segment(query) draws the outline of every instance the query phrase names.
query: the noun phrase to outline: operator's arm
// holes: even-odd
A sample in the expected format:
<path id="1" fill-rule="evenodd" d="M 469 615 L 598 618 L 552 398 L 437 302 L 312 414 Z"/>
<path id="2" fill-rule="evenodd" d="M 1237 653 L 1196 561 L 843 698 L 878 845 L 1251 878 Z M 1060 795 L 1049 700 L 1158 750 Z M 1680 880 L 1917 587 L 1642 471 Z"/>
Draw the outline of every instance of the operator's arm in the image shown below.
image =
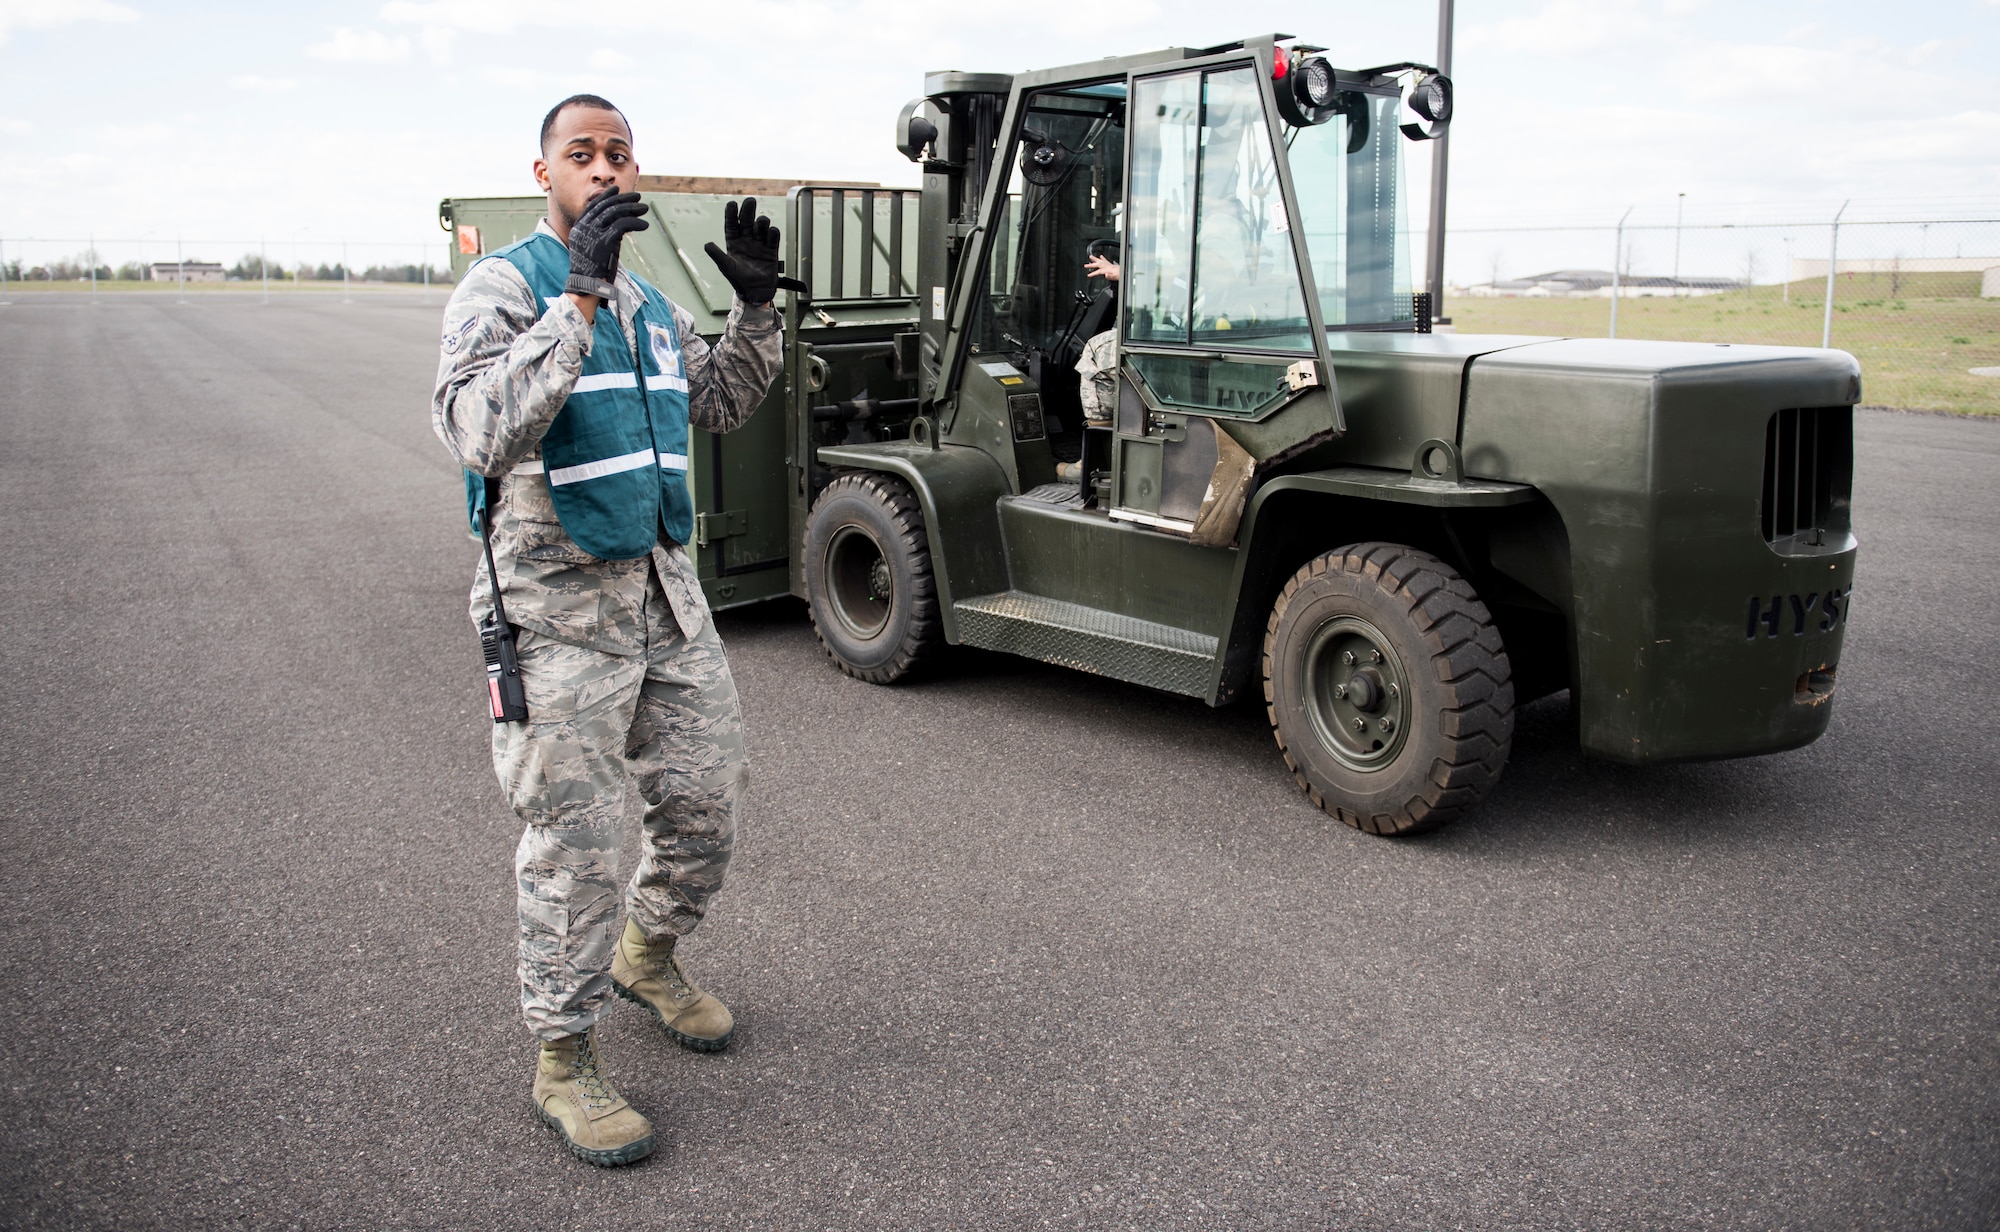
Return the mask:
<path id="1" fill-rule="evenodd" d="M 691 425 L 712 432 L 730 432 L 741 426 L 762 401 L 782 363 L 782 334 L 778 315 L 772 304 L 748 305 L 737 298 L 723 334 L 713 349 L 696 332 L 692 316 L 674 304 L 673 313 L 682 348 L 682 357 L 689 384 L 689 416 Z"/>
<path id="2" fill-rule="evenodd" d="M 519 270 L 507 260 L 477 262 L 454 291 L 446 309 L 433 411 L 434 430 L 463 468 L 488 477 L 501 476 L 534 450 L 571 392 L 590 348 L 592 327 L 570 296 L 557 297 L 538 319 L 534 295 Z"/>

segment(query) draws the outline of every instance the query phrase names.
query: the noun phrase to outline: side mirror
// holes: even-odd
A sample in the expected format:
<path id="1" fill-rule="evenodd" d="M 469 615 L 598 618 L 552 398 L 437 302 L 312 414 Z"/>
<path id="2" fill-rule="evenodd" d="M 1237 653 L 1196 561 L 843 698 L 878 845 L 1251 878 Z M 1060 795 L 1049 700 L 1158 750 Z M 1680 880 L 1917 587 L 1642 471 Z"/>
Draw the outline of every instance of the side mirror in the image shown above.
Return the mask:
<path id="1" fill-rule="evenodd" d="M 940 134 L 935 122 L 920 113 L 927 104 L 927 99 L 917 99 L 906 105 L 899 114 L 896 130 L 896 149 L 911 161 L 919 163 L 925 161 L 927 152 Z"/>

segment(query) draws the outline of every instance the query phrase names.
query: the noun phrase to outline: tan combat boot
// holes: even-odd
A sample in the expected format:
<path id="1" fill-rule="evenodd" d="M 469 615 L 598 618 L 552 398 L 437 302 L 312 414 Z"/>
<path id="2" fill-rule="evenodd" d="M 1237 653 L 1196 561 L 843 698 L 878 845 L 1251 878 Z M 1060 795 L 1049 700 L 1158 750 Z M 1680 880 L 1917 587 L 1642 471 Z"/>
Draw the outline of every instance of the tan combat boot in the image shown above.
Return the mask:
<path id="1" fill-rule="evenodd" d="M 536 1110 L 543 1121 L 562 1136 L 574 1155 L 593 1165 L 609 1167 L 633 1163 L 653 1153 L 657 1142 L 651 1123 L 617 1094 L 603 1073 L 594 1049 L 592 1032 L 542 1042 L 533 1093 Z"/>
<path id="2" fill-rule="evenodd" d="M 712 1053 L 723 1049 L 733 1033 L 733 1015 L 719 1000 L 695 986 L 686 976 L 675 954 L 676 937 L 648 940 L 629 916 L 612 961 L 611 975 L 617 994 L 650 1010 L 671 1038 L 692 1050 Z"/>

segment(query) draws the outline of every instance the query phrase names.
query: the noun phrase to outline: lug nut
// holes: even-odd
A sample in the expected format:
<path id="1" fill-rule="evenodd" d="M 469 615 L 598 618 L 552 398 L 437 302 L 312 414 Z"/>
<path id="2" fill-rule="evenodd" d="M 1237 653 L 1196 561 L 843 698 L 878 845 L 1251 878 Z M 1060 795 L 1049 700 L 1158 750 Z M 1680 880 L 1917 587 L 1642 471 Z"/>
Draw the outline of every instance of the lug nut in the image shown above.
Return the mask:
<path id="1" fill-rule="evenodd" d="M 1385 717 L 1380 720 L 1380 727 L 1383 732 L 1388 732 L 1392 730 L 1394 725 L 1393 717 Z"/>
<path id="2" fill-rule="evenodd" d="M 1342 654 L 1342 662 L 1346 665 L 1351 666 L 1356 663 L 1356 658 L 1352 651 L 1344 651 Z"/>
<path id="3" fill-rule="evenodd" d="M 1334 694 L 1336 698 L 1344 698 L 1347 696 L 1348 688 L 1346 684 L 1335 685 Z"/>
<path id="4" fill-rule="evenodd" d="M 1383 661 L 1383 654 L 1378 650 L 1370 650 L 1370 662 L 1378 664 Z"/>
<path id="5" fill-rule="evenodd" d="M 1364 731 L 1367 724 L 1365 718 L 1359 717 L 1354 718 L 1354 726 L 1356 731 Z"/>

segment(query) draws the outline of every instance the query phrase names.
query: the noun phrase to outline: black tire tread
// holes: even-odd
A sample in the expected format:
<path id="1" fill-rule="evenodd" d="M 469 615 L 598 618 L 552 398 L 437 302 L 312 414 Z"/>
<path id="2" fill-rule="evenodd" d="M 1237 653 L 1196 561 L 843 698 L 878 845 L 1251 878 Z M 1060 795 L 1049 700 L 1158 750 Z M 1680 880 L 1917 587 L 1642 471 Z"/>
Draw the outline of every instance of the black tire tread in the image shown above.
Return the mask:
<path id="1" fill-rule="evenodd" d="M 809 603 L 816 637 L 830 658 L 846 675 L 874 684 L 888 685 L 911 675 L 944 641 L 926 530 L 919 501 L 907 482 L 879 472 L 851 471 L 836 475 L 815 501 L 815 510 L 831 499 L 850 493 L 877 504 L 888 516 L 912 565 L 911 615 L 903 637 L 889 660 L 873 668 L 860 668 L 843 660 L 830 644 L 821 627 L 818 605 Z"/>
<path id="2" fill-rule="evenodd" d="M 1428 553 L 1403 545 L 1370 541 L 1336 549 L 1311 560 L 1289 579 L 1271 608 L 1263 647 L 1262 666 L 1267 716 L 1286 765 L 1313 804 L 1349 826 L 1378 835 L 1413 835 L 1453 821 L 1476 807 L 1498 779 L 1510 753 L 1513 721 L 1511 666 L 1488 611 L 1469 584 L 1449 565 Z M 1430 665 L 1446 695 L 1440 715 L 1447 755 L 1436 758 L 1425 777 L 1426 787 L 1393 812 L 1363 815 L 1329 800 L 1309 779 L 1279 726 L 1274 683 L 1277 631 L 1292 602 L 1309 581 L 1335 571 L 1371 578 L 1382 592 L 1402 603 L 1430 655 Z"/>

